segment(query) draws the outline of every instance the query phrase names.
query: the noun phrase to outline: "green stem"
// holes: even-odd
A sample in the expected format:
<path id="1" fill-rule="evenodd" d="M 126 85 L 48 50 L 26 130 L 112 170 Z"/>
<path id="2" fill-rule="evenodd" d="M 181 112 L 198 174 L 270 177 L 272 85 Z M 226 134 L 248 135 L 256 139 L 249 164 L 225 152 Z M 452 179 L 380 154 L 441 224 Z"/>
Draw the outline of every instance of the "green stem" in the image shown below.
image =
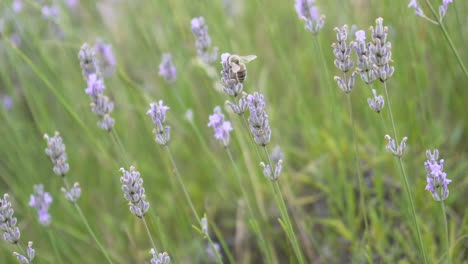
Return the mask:
<path id="1" fill-rule="evenodd" d="M 151 243 L 152 247 L 156 252 L 158 251 L 156 247 L 150 231 L 146 221 L 145 216 L 144 216 L 141 218 L 144 224 L 145 228 L 146 231 Z"/>
<path id="2" fill-rule="evenodd" d="M 112 264 L 113 263 L 107 251 L 102 245 L 99 241 L 93 230 L 91 228 L 79 205 L 75 202 L 73 204 L 76 209 L 87 229 L 90 234 L 95 241 L 98 246 L 108 262 Z M 68 182 L 64 177 L 63 179 L 67 190 L 70 190 Z"/>
<path id="3" fill-rule="evenodd" d="M 276 200 L 282 217 L 286 221 L 286 225 L 289 230 L 286 232 L 289 239 L 293 247 L 293 249 L 298 259 L 299 263 L 305 263 L 299 243 L 292 225 L 285 201 L 278 183 L 278 181 L 273 181 L 275 182 L 271 182 Z M 271 161 L 269 152 L 266 147 L 263 147 L 266 156 L 272 173 L 274 173 L 274 168 Z"/>
<path id="4" fill-rule="evenodd" d="M 171 164 L 173 168 L 173 172 L 179 184 L 180 185 L 186 199 L 197 221 L 201 228 L 201 219 L 198 214 L 195 208 L 191 198 L 184 184 L 172 154 L 168 146 L 166 145 L 165 144 L 164 148 L 168 154 Z M 214 252 L 219 263 L 223 263 L 223 261 L 217 249 L 209 236 L 208 235 L 208 240 L 213 251 Z"/>
<path id="5" fill-rule="evenodd" d="M 415 208 L 412 195 L 406 173 L 403 165 L 402 158 L 398 156 L 398 160 L 402 175 L 405 188 L 409 201 L 410 201 L 411 211 L 415 227 L 416 227 L 419 244 L 424 261 L 425 264 L 428 264 L 428 260 L 426 254 L 425 248 L 423 242 L 419 225 L 417 220 Z M 398 142 L 396 128 L 394 121 L 391 105 L 391 103 L 389 99 L 389 95 L 386 82 L 384 82 L 384 89 L 385 93 L 386 101 L 390 115 L 393 132 L 395 141 Z"/>
<path id="6" fill-rule="evenodd" d="M 253 220 L 253 223 L 258 234 L 260 242 L 260 246 L 266 257 L 268 263 L 273 263 L 270 251 L 265 239 L 258 226 L 258 224 L 255 218 L 254 210 L 252 208 L 250 199 L 244 187 L 241 176 L 241 173 L 237 165 L 234 160 L 231 152 L 228 146 L 226 146 L 225 149 L 228 155 L 230 160 L 234 167 L 237 180 L 241 190 L 243 196 L 246 200 L 247 206 L 249 213 Z"/>
<path id="7" fill-rule="evenodd" d="M 55 238 L 52 234 L 50 230 L 51 229 L 47 229 L 47 233 L 51 242 L 54 252 L 55 256 L 58 262 L 63 263 L 63 261 L 58 250 L 55 242 Z"/>
<path id="8" fill-rule="evenodd" d="M 449 35 L 447 30 L 444 25 L 442 21 L 442 18 L 438 16 L 435 10 L 431 4 L 429 0 L 425 0 L 430 9 L 433 15 L 437 18 L 438 22 L 438 24 L 444 36 L 448 42 L 460 66 L 465 75 L 466 78 L 468 78 L 468 71 L 461 58 L 457 51 L 453 42 L 450 36 Z"/>
<path id="9" fill-rule="evenodd" d="M 442 200 L 441 204 L 443 215 L 444 224 L 445 232 L 445 240 L 447 253 L 447 263 L 449 264 L 451 263 L 451 259 L 449 234 L 447 219 L 448 216 L 446 212 L 445 202 L 443 201 Z"/>

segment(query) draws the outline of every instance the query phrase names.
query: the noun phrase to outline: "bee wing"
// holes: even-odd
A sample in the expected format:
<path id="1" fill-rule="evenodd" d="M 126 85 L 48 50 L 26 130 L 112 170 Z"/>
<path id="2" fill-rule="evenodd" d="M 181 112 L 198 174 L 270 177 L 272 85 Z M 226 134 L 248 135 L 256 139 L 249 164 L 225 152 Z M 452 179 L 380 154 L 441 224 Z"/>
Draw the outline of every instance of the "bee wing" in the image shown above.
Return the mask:
<path id="1" fill-rule="evenodd" d="M 240 60 L 244 63 L 247 63 L 251 61 L 256 59 L 258 57 L 255 55 L 248 55 L 246 56 L 240 56 Z"/>
<path id="2" fill-rule="evenodd" d="M 240 65 L 236 64 L 237 63 L 232 63 L 231 66 L 233 72 L 236 73 L 239 71 L 240 71 L 241 68 Z"/>

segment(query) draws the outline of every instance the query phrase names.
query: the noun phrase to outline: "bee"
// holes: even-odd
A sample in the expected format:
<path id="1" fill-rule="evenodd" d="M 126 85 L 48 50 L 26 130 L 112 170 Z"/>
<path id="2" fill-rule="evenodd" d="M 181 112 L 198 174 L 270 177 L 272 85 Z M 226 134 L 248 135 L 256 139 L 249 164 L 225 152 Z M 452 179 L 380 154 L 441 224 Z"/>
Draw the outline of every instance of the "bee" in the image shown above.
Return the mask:
<path id="1" fill-rule="evenodd" d="M 245 81 L 247 73 L 247 71 L 245 63 L 247 63 L 257 58 L 257 56 L 255 55 L 240 56 L 238 55 L 230 55 L 227 59 L 228 62 L 232 70 L 232 71 L 236 76 L 237 81 L 241 83 Z"/>

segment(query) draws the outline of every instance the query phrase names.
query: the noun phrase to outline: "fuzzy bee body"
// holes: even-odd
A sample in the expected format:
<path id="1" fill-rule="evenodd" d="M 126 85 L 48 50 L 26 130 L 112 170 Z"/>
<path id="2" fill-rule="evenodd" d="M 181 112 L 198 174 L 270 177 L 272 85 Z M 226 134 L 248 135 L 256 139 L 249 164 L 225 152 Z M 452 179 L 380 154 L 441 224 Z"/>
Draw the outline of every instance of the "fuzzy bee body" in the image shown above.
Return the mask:
<path id="1" fill-rule="evenodd" d="M 230 55 L 227 59 L 232 71 L 235 75 L 237 81 L 241 83 L 245 81 L 247 75 L 247 71 L 245 63 L 247 63 L 255 59 L 256 55 L 241 56 L 237 55 Z"/>

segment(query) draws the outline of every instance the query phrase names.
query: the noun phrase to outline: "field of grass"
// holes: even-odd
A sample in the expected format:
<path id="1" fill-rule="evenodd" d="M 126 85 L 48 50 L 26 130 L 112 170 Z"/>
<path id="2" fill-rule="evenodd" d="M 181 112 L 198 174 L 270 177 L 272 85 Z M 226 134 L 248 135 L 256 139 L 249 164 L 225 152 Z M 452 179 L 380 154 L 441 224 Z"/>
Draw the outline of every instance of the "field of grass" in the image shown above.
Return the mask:
<path id="1" fill-rule="evenodd" d="M 150 263 L 150 248 L 167 252 L 175 263 L 424 263 L 423 251 L 429 263 L 468 263 L 468 176 L 468 114 L 468 77 L 459 64 L 468 64 L 468 1 L 456 0 L 450 4 L 443 25 L 453 44 L 448 42 L 441 27 L 415 15 L 407 0 L 342 0 L 316 1 L 320 14 L 326 15 L 325 24 L 317 36 L 306 31 L 294 8 L 294 1 L 246 0 L 114 0 L 80 1 L 77 7 L 69 8 L 64 1 L 42 0 L 23 0 L 22 11 L 14 13 L 11 0 L 1 0 L 0 5 L 0 97 L 11 96 L 12 107 L 0 107 L 0 195 L 8 192 L 21 233 L 20 244 L 25 249 L 28 241 L 33 241 L 36 254 L 33 263 Z M 220 51 L 243 55 L 255 54 L 258 58 L 246 65 L 249 71 L 243 87 L 246 93 L 261 92 L 264 96 L 272 133 L 268 151 L 279 145 L 284 155 L 283 170 L 275 183 L 263 175 L 260 162 L 268 162 L 263 147 L 256 146 L 243 118 L 232 112 L 224 101 L 234 99 L 221 91 L 220 57 L 211 65 L 203 64 L 197 54 L 190 20 L 204 16 L 212 42 Z M 344 26 L 365 30 L 370 41 L 369 28 L 379 16 L 383 18 L 392 47 L 394 74 L 386 83 L 390 98 L 379 115 L 369 108 L 370 87 L 357 77 L 353 91 L 348 95 L 340 90 L 333 78 L 342 74 L 334 65 L 332 43 L 337 41 L 333 28 Z M 115 71 L 105 77 L 106 94 L 114 103 L 115 126 L 110 133 L 97 126 L 98 117 L 92 113 L 77 54 L 85 41 L 92 46 L 99 39 L 111 44 L 116 60 Z M 53 165 L 44 151 L 47 146 L 44 134 L 52 135 L 58 130 L 65 144 L 70 169 L 65 177 L 69 183 L 80 182 L 82 193 L 77 203 L 95 236 L 94 240 L 75 205 L 66 200 L 60 189 L 65 183 L 52 170 Z M 121 190 L 120 168 L 127 170 L 133 165 L 141 174 L 150 208 L 145 217 L 140 219 L 131 213 Z M 438 148 L 450 183 L 450 196 L 442 203 L 434 200 L 426 186 L 425 151 Z M 150 103 L 160 100 L 169 106 L 165 123 L 171 127 L 171 138 L 167 148 L 155 143 L 153 120 L 146 114 Z M 35 184 L 42 184 L 53 198 L 49 211 L 52 218 L 49 226 L 39 224 L 36 210 L 28 205 Z M 232 122 L 231 140 L 227 148 L 213 137 L 213 128 L 206 126 L 215 106 L 221 106 L 226 119 Z M 388 104 L 392 107 L 397 138 L 408 137 L 407 147 L 401 160 L 386 150 L 386 133 L 395 138 Z M 158 73 L 163 53 L 171 53 L 177 72 L 177 80 L 170 85 Z M 20 249 L 15 245 L 0 241 L 0 263 L 19 263 L 11 253 Z M 53 3 L 60 7 L 58 18 L 46 19 L 41 15 L 41 7 Z M 194 211 L 200 217 L 206 214 L 209 236 L 203 233 Z M 418 0 L 425 14 L 434 19 L 426 0 Z M 378 79 L 373 85 L 379 95 L 385 95 L 384 85 Z M 438 10 L 441 0 L 427 0 Z M 149 237 L 142 219 L 146 222 L 154 242 Z M 183 187 L 194 204 L 191 208 Z M 193 119 L 187 118 L 187 111 L 193 112 Z M 221 250 L 214 255 L 213 245 Z M 412 202 L 418 225 L 414 222 Z M 403 165 L 408 184 L 404 182 Z"/>

